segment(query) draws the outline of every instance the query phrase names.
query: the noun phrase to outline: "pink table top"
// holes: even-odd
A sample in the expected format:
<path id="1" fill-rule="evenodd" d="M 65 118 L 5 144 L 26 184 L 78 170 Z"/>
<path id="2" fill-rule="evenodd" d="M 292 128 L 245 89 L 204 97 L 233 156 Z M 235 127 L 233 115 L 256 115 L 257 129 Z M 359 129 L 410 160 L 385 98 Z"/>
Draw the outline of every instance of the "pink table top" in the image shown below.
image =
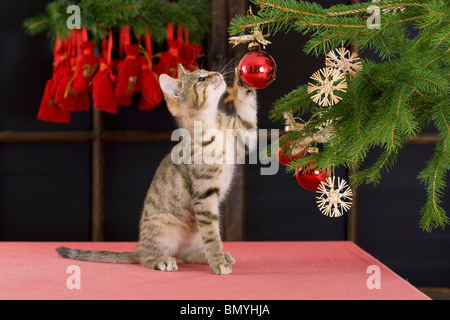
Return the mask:
<path id="1" fill-rule="evenodd" d="M 236 261 L 231 275 L 218 276 L 211 273 L 209 266 L 178 263 L 179 270 L 175 272 L 164 272 L 147 269 L 139 265 L 106 264 L 78 261 L 60 258 L 54 249 L 60 246 L 92 250 L 132 251 L 136 244 L 128 242 L 0 242 L 0 299 L 103 299 L 194 300 L 242 300 L 383 299 L 420 300 L 429 298 L 380 262 L 353 243 L 345 241 L 331 242 L 224 242 L 224 250 L 229 251 Z M 77 273 L 80 289 L 67 287 L 67 279 Z M 69 269 L 73 265 L 79 268 L 76 272 Z"/>

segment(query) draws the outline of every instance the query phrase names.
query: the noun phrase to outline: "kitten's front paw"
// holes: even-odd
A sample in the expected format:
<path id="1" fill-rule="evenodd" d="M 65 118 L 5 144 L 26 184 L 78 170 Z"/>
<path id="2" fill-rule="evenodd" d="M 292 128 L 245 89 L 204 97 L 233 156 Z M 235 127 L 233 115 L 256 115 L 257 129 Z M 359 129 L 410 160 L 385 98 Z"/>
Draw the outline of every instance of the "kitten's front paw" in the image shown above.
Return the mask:
<path id="1" fill-rule="evenodd" d="M 211 268 L 213 273 L 218 275 L 222 275 L 231 274 L 232 272 L 232 265 L 226 261 L 224 260 L 219 263 L 210 265 Z"/>
<path id="2" fill-rule="evenodd" d="M 245 92 L 249 93 L 254 91 L 254 89 L 250 88 L 243 82 L 239 76 L 237 68 L 235 70 L 235 79 L 238 90 L 245 90 Z"/>
<path id="3" fill-rule="evenodd" d="M 176 259 L 172 257 L 160 257 L 158 258 L 150 259 L 143 263 L 143 266 L 152 269 L 171 272 L 172 271 L 177 271 L 178 269 L 177 262 L 176 264 Z"/>
<path id="4" fill-rule="evenodd" d="M 237 86 L 239 94 L 244 96 L 244 97 L 255 93 L 255 89 L 250 88 L 246 85 L 239 79 L 238 82 L 238 86 Z"/>
<path id="5" fill-rule="evenodd" d="M 232 265 L 234 265 L 236 262 L 234 258 L 229 254 L 231 253 L 225 252 L 224 255 L 225 260 Z"/>

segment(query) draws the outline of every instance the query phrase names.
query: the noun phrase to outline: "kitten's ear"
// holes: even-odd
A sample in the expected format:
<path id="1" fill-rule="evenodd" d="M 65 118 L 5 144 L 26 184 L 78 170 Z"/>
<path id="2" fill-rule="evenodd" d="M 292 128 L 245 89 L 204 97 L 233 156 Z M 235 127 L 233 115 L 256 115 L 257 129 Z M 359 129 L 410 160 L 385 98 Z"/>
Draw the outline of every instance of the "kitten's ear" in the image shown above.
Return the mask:
<path id="1" fill-rule="evenodd" d="M 166 74 L 161 74 L 159 78 L 160 87 L 165 95 L 175 100 L 176 100 L 181 97 L 182 89 L 181 81 L 173 78 L 169 76 Z"/>
<path id="2" fill-rule="evenodd" d="M 183 64 L 178 64 L 177 68 L 178 78 L 182 77 L 181 76 L 181 75 L 185 75 L 188 74 L 188 70 L 187 72 L 186 69 L 181 65 Z"/>

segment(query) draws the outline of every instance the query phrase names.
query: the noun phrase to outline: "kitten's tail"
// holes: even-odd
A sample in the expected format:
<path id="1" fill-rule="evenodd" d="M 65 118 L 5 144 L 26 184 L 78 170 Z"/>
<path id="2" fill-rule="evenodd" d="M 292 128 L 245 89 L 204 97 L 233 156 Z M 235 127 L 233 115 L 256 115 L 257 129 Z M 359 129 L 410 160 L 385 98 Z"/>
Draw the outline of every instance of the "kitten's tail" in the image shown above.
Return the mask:
<path id="1" fill-rule="evenodd" d="M 92 251 L 77 249 L 72 249 L 64 247 L 60 247 L 56 249 L 56 250 L 61 257 L 71 259 L 85 261 L 107 263 L 133 264 L 139 263 L 138 257 L 135 251 L 127 252 L 121 252 L 99 251 Z"/>

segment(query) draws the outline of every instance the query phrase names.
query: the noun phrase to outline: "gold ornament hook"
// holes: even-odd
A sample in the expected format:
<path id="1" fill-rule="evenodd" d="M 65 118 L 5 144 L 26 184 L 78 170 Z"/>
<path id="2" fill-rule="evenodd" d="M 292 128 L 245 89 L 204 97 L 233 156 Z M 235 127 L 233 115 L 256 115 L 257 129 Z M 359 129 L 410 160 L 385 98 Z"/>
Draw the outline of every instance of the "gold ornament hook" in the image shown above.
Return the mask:
<path id="1" fill-rule="evenodd" d="M 259 43 L 263 46 L 264 50 L 266 45 L 270 44 L 272 43 L 264 38 L 268 37 L 271 34 L 263 35 L 259 27 L 259 23 L 257 21 L 256 23 L 256 18 L 253 13 L 251 8 L 250 6 L 248 12 L 247 10 L 247 15 L 253 17 L 255 20 L 256 25 L 254 27 L 251 34 L 249 35 L 234 36 L 229 38 L 229 43 L 231 43 L 235 46 L 242 43 L 251 42 L 255 42 Z"/>

